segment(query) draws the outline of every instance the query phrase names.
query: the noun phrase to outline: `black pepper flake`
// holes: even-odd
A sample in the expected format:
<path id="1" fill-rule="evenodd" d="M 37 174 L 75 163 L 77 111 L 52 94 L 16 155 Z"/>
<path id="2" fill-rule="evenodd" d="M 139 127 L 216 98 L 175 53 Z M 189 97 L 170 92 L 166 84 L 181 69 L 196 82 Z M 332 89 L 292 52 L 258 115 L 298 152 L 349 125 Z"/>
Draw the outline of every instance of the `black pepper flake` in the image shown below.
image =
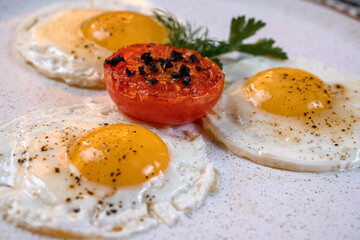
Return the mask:
<path id="1" fill-rule="evenodd" d="M 72 210 L 76 213 L 80 212 L 80 209 L 78 208 L 76 208 Z"/>
<path id="2" fill-rule="evenodd" d="M 105 61 L 106 64 L 110 64 L 111 66 L 115 66 L 120 62 L 125 61 L 124 57 L 118 56 L 117 56 L 113 57 L 113 58 L 109 60 L 107 58 Z"/>
<path id="3" fill-rule="evenodd" d="M 195 65 L 195 69 L 200 72 L 202 69 L 201 67 L 197 65 L 196 67 Z"/>
<path id="4" fill-rule="evenodd" d="M 66 202 L 70 202 L 71 200 L 71 198 L 67 198 L 66 201 Z"/>
<path id="5" fill-rule="evenodd" d="M 143 66 L 138 67 L 139 73 L 141 75 L 145 75 L 146 73 L 144 69 L 145 67 L 145 65 L 141 65 Z"/>
<path id="6" fill-rule="evenodd" d="M 168 68 L 174 67 L 173 66 L 173 65 L 169 59 L 165 59 L 162 63 L 161 61 L 161 66 L 165 72 Z"/>
<path id="7" fill-rule="evenodd" d="M 135 75 L 135 71 L 131 72 L 127 67 L 126 70 L 126 74 L 127 74 L 129 78 L 134 75 Z"/>
<path id="8" fill-rule="evenodd" d="M 181 53 L 182 52 L 178 52 L 174 50 L 172 50 L 171 54 L 170 61 L 182 61 L 180 60 L 184 59 Z"/>
<path id="9" fill-rule="evenodd" d="M 151 63 L 150 66 L 150 71 L 155 72 L 157 72 L 159 69 L 156 63 Z"/>
<path id="10" fill-rule="evenodd" d="M 197 55 L 192 54 L 189 58 L 188 61 L 194 63 L 195 63 L 199 62 L 199 59 L 195 56 Z"/>
<path id="11" fill-rule="evenodd" d="M 147 79 L 147 82 L 153 85 L 157 84 L 158 82 L 159 81 L 155 78 L 149 78 L 151 79 Z"/>
<path id="12" fill-rule="evenodd" d="M 186 86 L 188 86 L 190 84 L 191 80 L 192 79 L 188 76 L 187 76 L 183 79 L 182 83 Z"/>
<path id="13" fill-rule="evenodd" d="M 54 169 L 55 173 L 59 173 L 60 172 L 60 168 L 59 167 L 55 167 Z"/>
<path id="14" fill-rule="evenodd" d="M 190 68 L 185 65 L 181 65 L 180 70 L 179 68 L 179 73 L 183 76 L 190 76 L 189 72 L 190 74 Z"/>
<path id="15" fill-rule="evenodd" d="M 318 127 L 316 125 L 312 125 L 312 128 L 316 129 Z"/>
<path id="16" fill-rule="evenodd" d="M 338 89 L 342 88 L 342 85 L 338 84 L 337 84 L 334 86 Z"/>
<path id="17" fill-rule="evenodd" d="M 75 178 L 75 179 L 77 183 L 81 180 L 80 179 L 77 175 Z"/>
<path id="18" fill-rule="evenodd" d="M 177 79 L 182 77 L 180 73 L 176 72 L 170 72 L 171 77 L 172 77 Z"/>
<path id="19" fill-rule="evenodd" d="M 20 165 L 21 165 L 27 160 L 25 159 L 19 159 L 17 160 Z"/>
<path id="20" fill-rule="evenodd" d="M 48 150 L 47 146 L 42 146 L 41 151 L 44 152 L 42 151 L 47 151 Z"/>

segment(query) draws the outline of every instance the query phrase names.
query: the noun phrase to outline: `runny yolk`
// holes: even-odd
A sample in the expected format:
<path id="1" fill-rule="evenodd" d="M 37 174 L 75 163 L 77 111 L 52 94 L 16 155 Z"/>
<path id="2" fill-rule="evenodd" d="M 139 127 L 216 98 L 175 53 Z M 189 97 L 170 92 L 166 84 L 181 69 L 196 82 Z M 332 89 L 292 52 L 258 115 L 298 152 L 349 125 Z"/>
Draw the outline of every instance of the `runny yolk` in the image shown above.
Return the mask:
<path id="1" fill-rule="evenodd" d="M 245 98 L 256 106 L 259 107 L 268 112 L 285 116 L 306 116 L 327 108 L 330 106 L 333 95 L 328 85 L 327 85 L 316 76 L 303 70 L 283 67 L 284 68 L 275 68 L 266 70 L 255 75 L 247 80 L 244 89 L 244 94 Z"/>
<path id="2" fill-rule="evenodd" d="M 161 138 L 154 133 L 140 126 L 124 124 L 116 124 L 102 127 L 90 132 L 76 141 L 70 148 L 68 155 L 70 162 L 75 165 L 82 175 L 91 181 L 107 185 L 112 187 L 133 185 L 142 183 L 164 171 L 167 167 L 170 159 L 168 148 Z"/>
<path id="3" fill-rule="evenodd" d="M 167 29 L 153 18 L 139 13 L 131 12 L 109 12 L 97 16 L 84 23 L 81 27 L 82 32 L 85 38 L 96 43 L 97 44 L 112 51 L 116 51 L 121 48 L 128 45 L 143 43 L 157 43 L 164 44 L 168 42 Z"/>

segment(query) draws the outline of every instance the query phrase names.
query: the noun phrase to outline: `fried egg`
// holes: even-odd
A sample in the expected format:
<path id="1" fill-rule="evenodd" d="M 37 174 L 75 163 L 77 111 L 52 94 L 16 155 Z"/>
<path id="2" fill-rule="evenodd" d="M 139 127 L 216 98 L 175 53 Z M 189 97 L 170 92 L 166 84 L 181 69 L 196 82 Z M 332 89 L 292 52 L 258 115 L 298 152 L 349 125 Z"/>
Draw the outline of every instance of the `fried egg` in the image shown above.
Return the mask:
<path id="1" fill-rule="evenodd" d="M 188 137 L 171 128 L 156 129 L 147 125 L 136 123 L 121 114 L 113 104 L 106 102 L 102 103 L 88 102 L 72 106 L 38 111 L 16 119 L 0 127 L 0 213 L 6 220 L 31 231 L 60 237 L 101 238 L 118 238 L 127 237 L 160 224 L 171 225 L 184 213 L 200 206 L 208 193 L 216 185 L 216 175 L 212 164 L 206 156 L 204 142 L 201 136 Z"/>
<path id="2" fill-rule="evenodd" d="M 317 62 L 304 59 L 294 59 L 283 61 L 272 60 L 264 57 L 250 57 L 242 60 L 225 68 L 226 80 L 229 84 L 222 97 L 211 113 L 206 116 L 203 121 L 205 126 L 213 133 L 217 140 L 221 142 L 232 152 L 240 157 L 244 157 L 263 165 L 295 171 L 303 171 L 318 172 L 342 170 L 358 166 L 360 162 L 360 78 L 355 76 L 337 71 Z"/>
<path id="3" fill-rule="evenodd" d="M 38 11 L 27 18 L 19 27 L 16 42 L 18 51 L 25 61 L 32 64 L 36 69 L 47 77 L 63 81 L 68 84 L 88 88 L 105 88 L 103 77 L 103 67 L 104 59 L 123 46 L 139 43 L 164 43 L 168 42 L 167 32 L 163 26 L 151 17 L 149 7 L 145 1 L 89 1 L 76 3 L 60 4 Z"/>

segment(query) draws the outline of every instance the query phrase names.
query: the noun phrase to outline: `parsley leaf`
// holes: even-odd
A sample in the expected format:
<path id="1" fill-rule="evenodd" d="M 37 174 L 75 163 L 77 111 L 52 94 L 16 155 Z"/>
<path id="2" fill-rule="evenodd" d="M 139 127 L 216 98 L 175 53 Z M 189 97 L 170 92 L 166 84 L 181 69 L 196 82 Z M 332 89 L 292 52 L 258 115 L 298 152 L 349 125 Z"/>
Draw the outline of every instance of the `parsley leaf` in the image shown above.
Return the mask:
<path id="1" fill-rule="evenodd" d="M 285 52 L 283 52 L 281 48 L 277 47 L 273 47 L 273 44 L 276 42 L 272 39 L 267 39 L 263 38 L 265 39 L 260 39 L 257 43 L 253 44 L 244 44 L 240 45 L 237 49 L 239 51 L 256 55 L 270 56 L 281 59 L 287 59 L 287 56 Z"/>
<path id="2" fill-rule="evenodd" d="M 287 55 L 281 48 L 273 46 L 275 41 L 272 39 L 261 39 L 257 42 L 253 44 L 244 44 L 243 41 L 253 35 L 259 30 L 265 26 L 265 23 L 260 20 L 259 21 L 251 18 L 247 21 L 244 15 L 233 19 L 232 18 L 229 38 L 228 42 L 215 40 L 208 36 L 208 29 L 204 27 L 198 27 L 193 25 L 188 22 L 182 23 L 170 13 L 156 8 L 153 12 L 155 18 L 169 30 L 169 45 L 174 45 L 180 48 L 184 48 L 193 49 L 199 52 L 202 56 L 207 57 L 214 61 L 219 67 L 223 66 L 217 56 L 234 51 L 238 51 L 248 53 L 255 55 L 263 55 L 283 59 L 287 59 Z"/>
<path id="3" fill-rule="evenodd" d="M 253 18 L 252 18 L 247 21 L 246 22 L 245 16 L 242 16 L 237 18 L 233 18 L 231 24 L 231 29 L 229 39 L 229 44 L 235 47 L 236 46 L 241 45 L 243 40 L 253 35 L 260 29 L 265 26 L 265 23 L 261 21 L 257 21 Z"/>

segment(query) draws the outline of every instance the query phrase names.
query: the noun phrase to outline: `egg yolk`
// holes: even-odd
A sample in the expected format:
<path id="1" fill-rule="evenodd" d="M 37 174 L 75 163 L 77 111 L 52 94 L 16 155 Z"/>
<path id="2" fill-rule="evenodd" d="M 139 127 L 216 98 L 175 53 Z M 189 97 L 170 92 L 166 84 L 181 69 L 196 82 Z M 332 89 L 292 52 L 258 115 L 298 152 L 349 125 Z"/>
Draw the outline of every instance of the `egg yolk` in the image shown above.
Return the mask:
<path id="1" fill-rule="evenodd" d="M 303 70 L 283 67 L 284 68 L 275 68 L 266 70 L 255 75 L 247 80 L 244 89 L 244 94 L 245 98 L 256 106 L 259 107 L 268 112 L 285 116 L 306 116 L 327 108 L 330 106 L 333 95 L 328 85 L 327 85 L 316 76 Z"/>
<path id="2" fill-rule="evenodd" d="M 164 171 L 167 167 L 170 159 L 168 148 L 161 138 L 154 133 L 142 127 L 133 125 L 123 124 L 116 124 L 102 127 L 90 132 L 76 141 L 70 148 L 68 155 L 69 161 L 75 165 L 82 175 L 91 181 L 107 185 L 112 187 L 134 185 L 144 182 Z"/>
<path id="3" fill-rule="evenodd" d="M 133 12 L 109 12 L 96 16 L 85 23 L 80 27 L 85 38 L 96 43 L 97 44 L 112 51 L 116 51 L 121 48 L 128 45 L 143 43 L 157 43 L 164 44 L 168 42 L 167 29 L 153 18 L 145 15 Z"/>

